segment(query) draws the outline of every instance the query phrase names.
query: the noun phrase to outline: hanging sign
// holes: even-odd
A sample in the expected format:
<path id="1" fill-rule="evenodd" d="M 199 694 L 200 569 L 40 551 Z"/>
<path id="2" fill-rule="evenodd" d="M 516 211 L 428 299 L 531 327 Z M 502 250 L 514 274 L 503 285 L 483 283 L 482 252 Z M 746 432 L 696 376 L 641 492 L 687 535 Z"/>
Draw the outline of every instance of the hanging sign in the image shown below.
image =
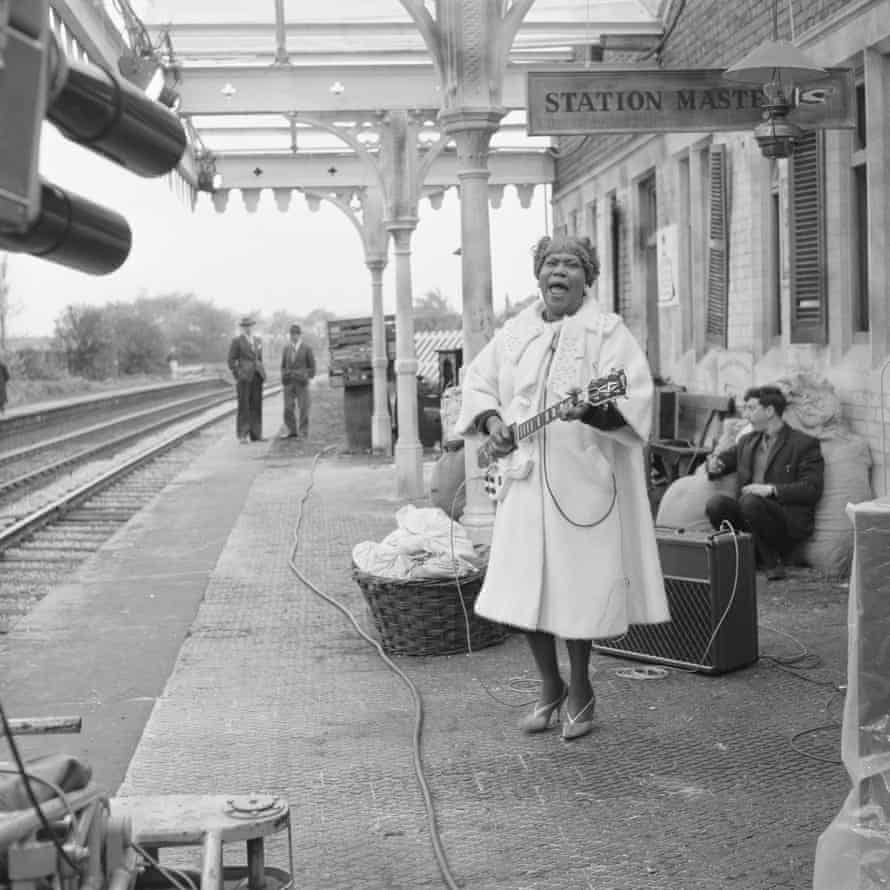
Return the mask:
<path id="1" fill-rule="evenodd" d="M 689 69 L 681 70 L 612 68 L 529 72 L 527 86 L 528 134 L 532 136 L 602 132 L 623 133 L 707 132 L 749 130 L 761 122 L 764 97 L 760 86 L 735 83 L 724 79 L 724 69 Z M 796 91 L 796 106 L 786 118 L 804 128 L 853 128 L 855 124 L 855 87 L 852 69 L 831 68 L 826 78 L 809 83 Z"/>

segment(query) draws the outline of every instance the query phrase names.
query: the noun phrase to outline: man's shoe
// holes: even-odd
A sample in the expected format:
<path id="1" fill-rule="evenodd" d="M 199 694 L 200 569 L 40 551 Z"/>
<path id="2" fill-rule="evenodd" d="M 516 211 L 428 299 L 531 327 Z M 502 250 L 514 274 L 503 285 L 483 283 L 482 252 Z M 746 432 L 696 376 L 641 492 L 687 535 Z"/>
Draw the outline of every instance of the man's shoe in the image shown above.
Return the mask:
<path id="1" fill-rule="evenodd" d="M 771 581 L 776 580 L 783 580 L 787 578 L 787 573 L 783 565 L 781 563 L 766 570 L 766 578 Z"/>
<path id="2" fill-rule="evenodd" d="M 285 432 L 280 434 L 279 439 L 285 439 L 298 438 L 298 434 L 294 433 Z"/>

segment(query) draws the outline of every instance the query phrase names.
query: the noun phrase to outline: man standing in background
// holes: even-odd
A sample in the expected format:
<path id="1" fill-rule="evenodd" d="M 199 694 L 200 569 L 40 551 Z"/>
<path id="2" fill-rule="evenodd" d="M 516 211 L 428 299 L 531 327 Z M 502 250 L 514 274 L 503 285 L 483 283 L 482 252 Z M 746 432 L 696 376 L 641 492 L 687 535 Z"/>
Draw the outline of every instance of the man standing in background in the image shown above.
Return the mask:
<path id="1" fill-rule="evenodd" d="M 258 338 L 252 335 L 254 320 L 249 317 L 243 317 L 240 323 L 241 333 L 231 341 L 228 356 L 228 366 L 236 380 L 238 403 L 236 430 L 239 441 L 243 444 L 253 441 L 262 441 L 262 391 L 265 372 L 262 360 L 262 345 Z"/>
<path id="2" fill-rule="evenodd" d="M 283 349 L 281 361 L 281 377 L 284 393 L 284 427 L 280 438 L 305 438 L 308 434 L 309 411 L 310 405 L 309 382 L 315 375 L 316 369 L 314 355 L 310 346 L 303 342 L 300 325 L 294 323 L 290 328 L 290 339 Z M 298 403 L 299 417 L 298 421 L 295 411 L 295 403 Z"/>

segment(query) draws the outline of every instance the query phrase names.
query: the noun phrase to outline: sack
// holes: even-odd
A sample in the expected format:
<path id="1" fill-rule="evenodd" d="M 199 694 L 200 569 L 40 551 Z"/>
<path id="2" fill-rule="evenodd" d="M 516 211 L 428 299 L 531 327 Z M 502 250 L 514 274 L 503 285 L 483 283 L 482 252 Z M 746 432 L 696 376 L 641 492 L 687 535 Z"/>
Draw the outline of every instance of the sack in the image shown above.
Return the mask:
<path id="1" fill-rule="evenodd" d="M 664 527 L 707 530 L 711 527 L 705 511 L 707 502 L 712 495 L 719 493 L 735 495 L 737 477 L 735 472 L 713 479 L 708 479 L 706 464 L 701 464 L 694 474 L 678 478 L 666 490 L 660 502 L 656 518 L 656 525 Z M 723 424 L 721 436 L 713 451 L 718 453 L 734 446 L 740 437 L 750 430 L 747 420 L 736 418 L 726 418 Z"/>
<path id="2" fill-rule="evenodd" d="M 656 525 L 662 527 L 706 530 L 711 527 L 705 510 L 707 502 L 712 495 L 719 493 L 735 495 L 736 473 L 713 479 L 708 478 L 705 465 L 701 465 L 694 474 L 678 478 L 668 487 L 661 500 L 656 517 Z"/>
<path id="3" fill-rule="evenodd" d="M 867 440 L 852 433 L 842 437 L 823 439 L 820 444 L 825 464 L 823 493 L 816 508 L 814 519 L 814 533 L 796 548 L 795 557 L 832 577 L 844 577 L 849 573 L 853 550 L 853 527 L 846 513 L 847 504 L 870 500 L 872 496 L 869 475 L 871 457 Z"/>

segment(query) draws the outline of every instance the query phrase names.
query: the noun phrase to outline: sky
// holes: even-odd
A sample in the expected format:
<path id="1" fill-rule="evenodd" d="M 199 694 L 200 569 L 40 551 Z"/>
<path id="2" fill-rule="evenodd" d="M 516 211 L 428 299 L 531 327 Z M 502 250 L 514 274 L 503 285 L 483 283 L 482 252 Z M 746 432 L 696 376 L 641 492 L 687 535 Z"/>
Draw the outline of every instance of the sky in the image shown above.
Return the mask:
<path id="1" fill-rule="evenodd" d="M 278 211 L 270 193 L 264 193 L 256 213 L 248 214 L 236 192 L 223 215 L 215 212 L 207 195 L 201 195 L 194 213 L 170 187 L 166 178 L 145 180 L 61 137 L 51 125 L 45 125 L 41 141 L 40 175 L 55 184 L 123 214 L 133 230 L 133 248 L 121 269 L 107 276 L 93 276 L 47 261 L 19 254 L 9 254 L 9 336 L 52 336 L 55 320 L 69 303 L 98 305 L 173 292 L 191 292 L 237 314 L 260 312 L 267 316 L 280 309 L 299 316 L 321 307 L 341 316 L 371 314 L 370 278 L 357 231 L 341 211 L 326 202 L 313 214 L 301 194 L 294 194 L 288 213 Z M 494 309 L 502 310 L 506 293 L 514 303 L 535 291 L 530 247 L 547 229 L 547 195 L 540 185 L 528 210 L 521 207 L 513 187 L 507 187 L 500 209 L 490 211 Z M 452 188 L 437 211 L 423 198 L 419 211 L 419 223 L 412 240 L 412 280 L 415 297 L 438 288 L 456 311 L 460 309 L 461 260 L 452 253 L 460 244 L 459 202 Z M 395 261 L 391 251 L 384 277 L 384 311 L 395 312 Z"/>

